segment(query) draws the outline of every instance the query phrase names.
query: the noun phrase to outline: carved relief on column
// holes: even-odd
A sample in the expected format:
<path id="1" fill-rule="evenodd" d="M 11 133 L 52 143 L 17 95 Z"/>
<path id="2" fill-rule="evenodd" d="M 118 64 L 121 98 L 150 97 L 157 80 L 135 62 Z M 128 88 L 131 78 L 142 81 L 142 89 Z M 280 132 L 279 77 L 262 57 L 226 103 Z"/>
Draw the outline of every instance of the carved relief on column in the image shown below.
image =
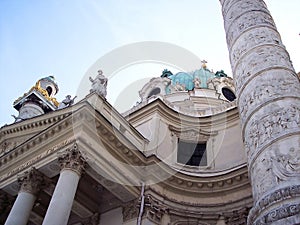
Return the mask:
<path id="1" fill-rule="evenodd" d="M 242 1 L 238 0 L 233 0 L 232 2 L 227 0 L 224 5 L 223 8 L 223 16 L 227 19 L 226 21 L 226 25 L 225 29 L 229 29 L 228 28 L 232 23 L 234 19 L 238 17 L 247 12 L 252 11 L 262 11 L 268 13 L 268 11 L 265 6 L 266 6 L 264 2 L 260 0 L 252 0 L 246 3 Z M 231 5 L 234 4 L 234 7 L 229 7 L 227 7 Z"/>
<path id="2" fill-rule="evenodd" d="M 268 113 L 265 112 L 264 108 L 262 108 L 253 115 L 249 120 L 244 130 L 244 136 L 247 137 L 244 141 L 245 146 L 248 156 L 248 160 L 249 168 L 251 169 L 253 161 L 254 161 L 257 154 L 265 148 L 269 146 L 270 143 L 277 141 L 281 138 L 288 135 L 295 133 L 295 134 L 300 132 L 300 100 L 295 99 L 291 100 L 287 106 L 285 100 L 278 101 L 274 103 L 269 103 L 273 106 L 269 107 Z M 287 146 L 283 147 L 285 149 L 293 143 L 294 142 L 288 143 L 287 142 Z M 300 146 L 297 146 L 299 151 Z"/>
<path id="3" fill-rule="evenodd" d="M 58 161 L 62 170 L 66 170 L 67 169 L 76 172 L 80 177 L 86 166 L 86 161 L 82 155 L 78 148 L 78 145 L 75 143 L 72 147 L 68 149 L 60 155 L 59 154 Z"/>
<path id="4" fill-rule="evenodd" d="M 267 12 L 263 11 L 251 11 L 250 7 L 250 11 L 242 13 L 242 11 L 238 12 L 243 14 L 237 18 L 230 24 L 225 23 L 225 26 L 228 26 L 227 39 L 227 45 L 232 46 L 237 38 L 239 38 L 241 34 L 251 28 L 263 26 L 275 27 L 275 24 L 272 18 Z"/>
<path id="5" fill-rule="evenodd" d="M 244 33 L 241 37 L 237 39 L 231 50 L 230 60 L 232 64 L 232 65 L 236 65 L 237 61 L 239 60 L 250 50 L 264 44 L 271 45 L 275 45 L 284 47 L 281 40 L 280 36 L 278 32 L 272 29 L 269 29 L 258 27 L 254 28 L 249 31 Z"/>
<path id="6" fill-rule="evenodd" d="M 242 92 L 244 87 L 249 81 L 251 79 L 256 76 L 260 73 L 265 71 L 269 69 L 283 68 L 287 70 L 293 71 L 293 67 L 291 62 L 289 58 L 289 54 L 280 46 L 273 46 L 265 45 L 253 50 L 250 53 L 243 57 L 235 67 L 233 67 L 233 73 L 235 76 L 235 82 L 237 91 L 236 92 L 238 96 Z M 293 72 L 294 80 L 296 77 L 295 71 Z"/>
<path id="7" fill-rule="evenodd" d="M 46 185 L 45 180 L 43 174 L 34 168 L 32 168 L 28 171 L 27 171 L 22 175 L 18 177 L 18 182 L 20 185 L 20 192 L 27 192 L 35 195 L 39 192 L 42 187 Z"/>
<path id="8" fill-rule="evenodd" d="M 245 123 L 247 118 L 258 108 L 262 105 L 269 101 L 272 101 L 277 98 L 288 97 L 296 98 L 299 96 L 296 94 L 300 92 L 300 87 L 299 83 L 294 81 L 294 73 L 289 71 L 277 70 L 272 70 L 271 72 L 267 72 L 264 76 L 258 76 L 253 79 L 251 83 L 256 85 L 247 85 L 243 91 L 240 96 L 239 107 L 240 117 L 243 125 Z M 272 82 L 269 81 L 272 80 Z"/>
<path id="9" fill-rule="evenodd" d="M 275 142 L 270 145 L 268 151 L 264 151 L 257 155 L 249 167 L 250 171 L 250 174 L 256 174 L 253 176 L 251 176 L 253 195 L 254 200 L 257 201 L 262 194 L 267 192 L 278 187 L 291 184 L 295 184 L 299 183 L 300 177 L 300 137 L 295 141 L 292 135 L 291 137 L 287 137 L 279 142 Z"/>
<path id="10" fill-rule="evenodd" d="M 287 187 L 281 188 L 265 196 L 251 209 L 248 219 L 248 224 L 255 225 L 263 225 L 270 224 L 279 220 L 290 217 L 296 216 L 296 217 L 300 215 L 300 205 L 299 201 L 294 202 L 290 202 L 289 199 L 294 199 L 300 197 L 300 185 L 292 185 Z M 286 223 L 282 220 L 280 224 L 300 224 L 290 219 L 290 223 Z M 271 210 L 265 210 L 271 207 Z M 261 216 L 261 212 L 263 212 Z"/>

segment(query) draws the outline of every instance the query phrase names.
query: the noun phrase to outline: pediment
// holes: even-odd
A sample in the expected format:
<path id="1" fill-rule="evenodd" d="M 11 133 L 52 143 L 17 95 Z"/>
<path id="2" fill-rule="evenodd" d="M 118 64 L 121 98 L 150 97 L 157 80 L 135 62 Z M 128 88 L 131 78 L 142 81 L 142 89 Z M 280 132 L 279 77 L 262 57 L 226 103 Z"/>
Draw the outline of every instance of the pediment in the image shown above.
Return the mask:
<path id="1" fill-rule="evenodd" d="M 19 122 L 4 126 L 0 128 L 0 157 L 18 146 L 22 145 L 22 144 L 36 136 L 38 134 L 52 126 L 56 123 L 62 120 L 67 117 L 71 114 L 71 109 L 66 109 L 64 110 L 60 110 L 50 113 L 39 116 Z"/>

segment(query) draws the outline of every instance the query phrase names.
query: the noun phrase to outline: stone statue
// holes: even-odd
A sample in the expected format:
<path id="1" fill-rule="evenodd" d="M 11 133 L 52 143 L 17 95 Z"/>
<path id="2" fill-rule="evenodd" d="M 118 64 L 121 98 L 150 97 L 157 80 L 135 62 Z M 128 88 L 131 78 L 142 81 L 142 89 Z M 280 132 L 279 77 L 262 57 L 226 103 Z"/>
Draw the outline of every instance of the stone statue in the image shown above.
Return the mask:
<path id="1" fill-rule="evenodd" d="M 90 90 L 91 93 L 94 92 L 101 96 L 106 97 L 107 93 L 107 83 L 108 79 L 104 76 L 102 70 L 98 70 L 98 74 L 95 79 L 92 79 L 90 76 L 89 79 L 92 83 L 92 88 Z"/>
<path id="2" fill-rule="evenodd" d="M 25 120 L 19 116 L 11 115 L 15 120 L 14 123 L 17 122 Z"/>
<path id="3" fill-rule="evenodd" d="M 196 76 L 193 82 L 194 82 L 194 87 L 196 88 L 200 88 L 201 82 L 201 80 L 197 77 Z"/>
<path id="4" fill-rule="evenodd" d="M 72 100 L 71 95 L 67 95 L 65 99 L 59 104 L 58 109 L 62 109 L 70 106 L 74 104 L 74 101 L 77 96 L 75 96 Z"/>

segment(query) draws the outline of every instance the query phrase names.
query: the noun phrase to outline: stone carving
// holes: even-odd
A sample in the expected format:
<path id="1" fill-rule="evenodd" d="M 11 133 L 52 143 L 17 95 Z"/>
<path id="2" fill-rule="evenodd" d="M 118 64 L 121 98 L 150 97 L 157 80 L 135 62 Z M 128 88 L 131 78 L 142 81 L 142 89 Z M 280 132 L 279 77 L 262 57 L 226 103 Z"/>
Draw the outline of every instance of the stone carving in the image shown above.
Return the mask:
<path id="1" fill-rule="evenodd" d="M 278 33 L 271 29 L 267 32 L 265 28 L 263 29 L 259 27 L 258 27 L 246 33 L 239 39 L 237 41 L 232 47 L 231 51 L 230 58 L 232 64 L 235 65 L 240 58 L 249 50 L 262 44 L 266 44 L 270 45 L 270 44 L 283 46 L 280 36 Z"/>
<path id="2" fill-rule="evenodd" d="M 81 153 L 78 148 L 77 144 L 75 143 L 72 147 L 68 149 L 60 155 L 59 154 L 58 161 L 62 170 L 67 169 L 73 170 L 75 172 L 80 176 L 84 170 L 86 165 L 86 161 L 83 157 Z"/>
<path id="3" fill-rule="evenodd" d="M 296 95 L 300 90 L 299 84 L 295 81 L 294 76 L 291 72 L 281 71 L 273 71 L 275 72 L 269 73 L 264 76 L 255 77 L 251 82 L 256 84 L 261 84 L 254 89 L 253 90 L 252 86 L 247 86 L 240 96 L 239 107 L 242 123 L 244 123 L 249 115 L 258 107 L 263 103 L 269 100 L 283 95 L 290 96 Z M 272 77 L 273 82 L 269 82 L 270 76 L 277 75 L 274 77 Z"/>
<path id="4" fill-rule="evenodd" d="M 261 116 L 255 116 L 250 125 L 245 128 L 245 137 L 250 137 L 245 140 L 246 151 L 250 157 L 248 162 L 251 162 L 255 152 L 258 152 L 260 148 L 268 143 L 272 140 L 277 138 L 282 135 L 286 133 L 291 132 L 291 130 L 299 130 L 300 118 L 299 114 L 300 110 L 299 104 L 292 104 L 288 107 L 278 107 L 274 106 L 273 111 L 269 112 L 269 114 Z M 251 152 L 251 154 L 248 153 Z"/>
<path id="5" fill-rule="evenodd" d="M 176 82 L 176 84 L 172 86 L 171 84 L 171 91 L 172 89 L 176 92 L 177 91 L 185 91 L 185 85 L 183 84 L 179 84 L 179 82 Z"/>
<path id="6" fill-rule="evenodd" d="M 233 70 L 233 72 L 235 75 L 237 94 L 238 96 L 242 90 L 244 85 L 254 76 L 258 73 L 264 70 L 269 69 L 273 67 L 279 67 L 288 69 L 293 71 L 293 67 L 288 54 L 282 47 L 278 46 L 262 46 L 261 48 L 254 50 L 249 54 L 242 58 Z"/>
<path id="7" fill-rule="evenodd" d="M 161 204 L 158 200 L 155 199 L 150 195 L 146 196 L 145 197 L 145 205 L 144 214 L 146 214 L 145 216 L 151 220 L 156 221 L 154 222 L 160 223 L 162 218 L 163 214 L 167 212 L 167 208 Z"/>
<path id="8" fill-rule="evenodd" d="M 201 86 L 201 79 L 200 81 L 198 77 L 195 77 L 194 82 L 193 80 L 194 84 L 195 89 L 196 88 L 200 88 Z"/>
<path id="9" fill-rule="evenodd" d="M 236 18 L 243 14 L 244 14 L 250 11 L 266 11 L 264 2 L 260 0 L 253 0 L 245 3 L 246 2 L 241 1 L 237 1 L 234 3 L 235 7 L 232 7 L 228 9 L 228 11 L 223 13 L 224 17 L 225 19 L 226 17 L 226 28 L 224 29 L 228 29 L 228 28 L 231 24 L 233 20 L 233 18 Z"/>
<path id="10" fill-rule="evenodd" d="M 247 217 L 249 212 L 249 208 L 241 208 L 243 209 L 235 210 L 230 213 L 226 213 L 224 214 L 226 225 L 246 225 L 247 223 Z"/>
<path id="11" fill-rule="evenodd" d="M 300 180 L 300 151 L 295 149 L 294 147 L 291 147 L 288 152 L 287 154 L 274 153 L 274 151 L 271 157 L 271 159 L 273 171 L 277 179 L 278 184 L 282 181 L 291 180 L 292 177 L 296 180 Z"/>
<path id="12" fill-rule="evenodd" d="M 124 222 L 138 217 L 139 210 L 138 209 L 138 202 L 135 200 L 132 201 L 126 204 L 127 205 L 123 207 L 123 220 Z"/>
<path id="13" fill-rule="evenodd" d="M 266 209 L 271 206 L 287 199 L 294 199 L 300 196 L 300 185 L 294 185 L 282 188 L 272 193 L 267 195 L 260 200 L 255 205 L 250 211 L 248 219 L 248 224 L 266 225 L 277 220 L 299 214 L 300 212 L 300 206 L 299 202 L 295 204 L 296 203 L 283 204 L 271 211 L 266 211 Z M 267 212 L 259 217 L 261 211 L 265 211 Z"/>
<path id="14" fill-rule="evenodd" d="M 108 80 L 103 74 L 102 70 L 98 70 L 98 74 L 95 79 L 92 79 L 90 76 L 89 79 L 92 83 L 92 88 L 90 90 L 91 94 L 93 92 L 95 92 L 99 95 L 103 97 L 106 97 L 107 93 L 107 84 Z"/>
<path id="15" fill-rule="evenodd" d="M 0 156 L 1 156 L 6 153 L 10 151 L 11 149 L 15 148 L 17 144 L 16 142 L 9 141 L 5 141 L 1 143 L 0 148 Z"/>
<path id="16" fill-rule="evenodd" d="M 59 104 L 58 109 L 62 109 L 70 106 L 74 104 L 74 101 L 77 96 L 75 96 L 72 100 L 71 95 L 67 95 L 63 101 Z"/>
<path id="17" fill-rule="evenodd" d="M 41 173 L 33 167 L 28 171 L 18 177 L 18 182 L 20 186 L 21 184 L 20 192 L 26 192 L 34 194 L 37 194 L 41 188 L 42 188 L 46 185 L 46 181 Z"/>
<path id="18" fill-rule="evenodd" d="M 228 46 L 232 46 L 232 44 L 241 34 L 242 33 L 247 30 L 251 27 L 258 26 L 265 26 L 274 27 L 275 29 L 275 24 L 272 18 L 267 12 L 261 11 L 251 12 L 251 11 L 248 13 L 246 13 L 242 15 L 232 23 L 231 22 L 230 27 L 226 28 L 227 32 L 227 42 Z M 227 26 L 225 23 L 225 27 Z"/>

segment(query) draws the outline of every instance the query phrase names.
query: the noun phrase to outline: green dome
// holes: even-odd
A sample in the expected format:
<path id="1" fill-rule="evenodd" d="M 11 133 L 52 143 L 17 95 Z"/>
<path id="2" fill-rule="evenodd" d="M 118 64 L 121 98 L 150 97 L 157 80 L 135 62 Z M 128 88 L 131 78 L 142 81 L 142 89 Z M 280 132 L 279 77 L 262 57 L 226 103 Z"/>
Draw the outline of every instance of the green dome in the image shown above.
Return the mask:
<path id="1" fill-rule="evenodd" d="M 163 73 L 164 77 L 168 77 L 171 81 L 171 82 L 166 88 L 166 92 L 167 94 L 171 93 L 171 88 L 174 88 L 180 91 L 184 91 L 193 90 L 195 87 L 195 83 L 199 84 L 198 85 L 198 88 L 208 88 L 207 83 L 210 79 L 217 77 L 224 76 L 228 76 L 222 71 L 218 71 L 216 74 L 207 69 L 203 67 L 198 70 L 191 72 L 180 72 L 173 75 L 170 71 L 167 75 Z"/>

